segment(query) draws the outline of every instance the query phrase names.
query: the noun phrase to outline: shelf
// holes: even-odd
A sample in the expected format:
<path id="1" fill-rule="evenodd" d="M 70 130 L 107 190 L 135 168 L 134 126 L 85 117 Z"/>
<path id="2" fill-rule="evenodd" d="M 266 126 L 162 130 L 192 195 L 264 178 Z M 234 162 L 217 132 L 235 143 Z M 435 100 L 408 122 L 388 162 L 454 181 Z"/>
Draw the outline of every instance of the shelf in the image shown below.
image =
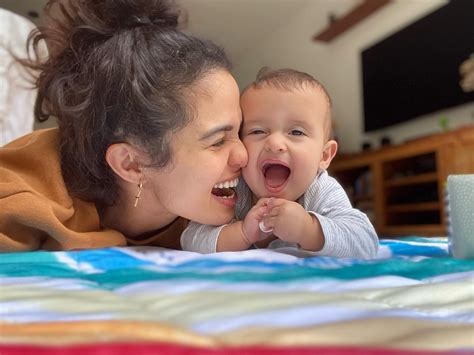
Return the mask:
<path id="1" fill-rule="evenodd" d="M 438 201 L 436 201 L 432 202 L 412 203 L 392 205 L 387 206 L 387 212 L 398 212 L 405 213 L 409 212 L 430 211 L 435 211 L 440 209 L 440 204 Z"/>
<path id="2" fill-rule="evenodd" d="M 412 235 L 435 236 L 445 236 L 447 232 L 445 226 L 438 224 L 428 224 L 426 225 L 407 225 L 389 226 L 385 226 L 384 231 L 383 229 L 383 234 L 387 235 L 400 236 Z"/>
<path id="3" fill-rule="evenodd" d="M 359 196 L 354 196 L 352 197 L 352 201 L 353 203 L 362 202 L 372 202 L 374 198 L 374 196 L 372 195 L 357 195 Z"/>
<path id="4" fill-rule="evenodd" d="M 313 40 L 316 41 L 329 42 L 361 21 L 376 11 L 390 2 L 392 0 L 364 0 L 361 4 L 353 8 L 350 12 L 338 19 L 333 22 L 321 32 L 313 36 Z"/>
<path id="5" fill-rule="evenodd" d="M 411 185 L 421 184 L 425 183 L 436 182 L 438 178 L 437 174 L 438 173 L 435 172 L 431 173 L 427 173 L 416 175 L 397 178 L 395 178 L 386 182 L 385 183 L 385 187 L 395 187 Z"/>
<path id="6" fill-rule="evenodd" d="M 429 136 L 405 143 L 363 153 L 346 155 L 337 159 L 331 164 L 330 173 L 344 186 L 354 205 L 368 215 L 373 222 L 379 237 L 418 235 L 423 236 L 442 236 L 447 234 L 447 225 L 444 196 L 447 176 L 453 174 L 474 174 L 474 124 L 452 131 Z"/>

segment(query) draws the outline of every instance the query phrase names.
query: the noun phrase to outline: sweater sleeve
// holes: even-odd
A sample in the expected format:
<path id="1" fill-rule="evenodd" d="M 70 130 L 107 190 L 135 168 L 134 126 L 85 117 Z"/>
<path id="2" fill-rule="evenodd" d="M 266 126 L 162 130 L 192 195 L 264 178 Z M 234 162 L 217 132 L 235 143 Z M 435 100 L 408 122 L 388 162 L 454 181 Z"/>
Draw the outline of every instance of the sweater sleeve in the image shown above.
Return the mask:
<path id="1" fill-rule="evenodd" d="M 324 171 L 320 175 L 313 183 L 305 194 L 304 199 L 304 206 L 307 211 L 318 219 L 321 225 L 325 239 L 324 247 L 320 251 L 316 252 L 316 255 L 370 259 L 375 257 L 378 249 L 378 237 L 371 223 L 365 214 L 358 210 L 352 207 L 350 202 L 346 194 L 341 185 Z"/>
<path id="2" fill-rule="evenodd" d="M 58 148 L 59 141 L 57 128 L 52 129 L 39 130 L 20 138 L 0 148 L 0 252 L 8 252 L 27 251 L 40 249 L 47 250 L 64 250 L 98 248 L 126 245 L 126 240 L 124 235 L 117 231 L 101 227 L 98 211 L 94 204 L 71 196 L 68 191 L 62 177 L 59 159 Z"/>
<path id="3" fill-rule="evenodd" d="M 200 224 L 195 222 L 190 222 L 186 228 L 181 235 L 181 246 L 182 250 L 196 252 L 204 254 L 215 253 L 217 249 L 217 242 L 220 232 L 225 225 L 221 225 L 217 226 Z"/>

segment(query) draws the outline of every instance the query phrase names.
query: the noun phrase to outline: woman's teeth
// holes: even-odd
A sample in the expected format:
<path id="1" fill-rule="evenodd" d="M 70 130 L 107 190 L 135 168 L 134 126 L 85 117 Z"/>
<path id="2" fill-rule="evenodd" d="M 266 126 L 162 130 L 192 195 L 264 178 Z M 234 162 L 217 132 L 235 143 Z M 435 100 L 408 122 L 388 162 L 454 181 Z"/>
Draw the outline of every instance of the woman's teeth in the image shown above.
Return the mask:
<path id="1" fill-rule="evenodd" d="M 235 179 L 223 182 L 218 183 L 213 187 L 216 188 L 222 189 L 225 188 L 232 188 L 237 186 L 238 184 L 239 178 L 235 178 Z"/>

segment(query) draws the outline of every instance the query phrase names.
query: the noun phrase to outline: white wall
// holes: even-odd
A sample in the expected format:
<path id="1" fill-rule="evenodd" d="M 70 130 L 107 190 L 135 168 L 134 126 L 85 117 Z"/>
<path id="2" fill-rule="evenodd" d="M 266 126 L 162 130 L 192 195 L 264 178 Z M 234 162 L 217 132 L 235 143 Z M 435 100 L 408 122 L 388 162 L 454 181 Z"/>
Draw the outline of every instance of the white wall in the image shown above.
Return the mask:
<path id="1" fill-rule="evenodd" d="M 469 122 L 474 124 L 474 103 L 420 117 L 421 118 L 368 134 L 363 133 L 363 117 L 360 51 L 402 28 L 445 4 L 446 0 L 395 0 L 347 32 L 328 44 L 311 41 L 312 35 L 320 29 L 314 28 L 314 17 L 327 14 L 321 11 L 321 0 L 317 10 L 314 2 L 303 9 L 276 32 L 262 42 L 258 48 L 253 48 L 244 56 L 233 61 L 237 64 L 233 72 L 242 88 L 253 80 L 258 70 L 265 65 L 275 68 L 289 67 L 310 73 L 324 84 L 332 97 L 334 109 L 334 116 L 337 126 L 337 133 L 340 143 L 340 152 L 358 152 L 363 141 L 371 141 L 376 147 L 381 136 L 389 135 L 394 143 L 440 131 L 439 118 L 445 115 L 449 120 L 449 128 L 455 128 Z"/>

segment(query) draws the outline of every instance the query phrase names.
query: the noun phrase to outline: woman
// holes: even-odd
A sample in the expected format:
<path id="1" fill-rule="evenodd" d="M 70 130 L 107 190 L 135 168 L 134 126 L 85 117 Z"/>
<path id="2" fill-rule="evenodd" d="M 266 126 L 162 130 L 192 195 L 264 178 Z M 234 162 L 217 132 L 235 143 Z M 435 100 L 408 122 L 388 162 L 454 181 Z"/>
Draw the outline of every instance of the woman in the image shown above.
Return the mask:
<path id="1" fill-rule="evenodd" d="M 247 163 L 247 154 L 237 135 L 241 121 L 238 87 L 229 72 L 229 63 L 223 51 L 213 43 L 201 40 L 177 30 L 179 12 L 166 0 L 95 0 L 71 1 L 66 7 L 53 0 L 45 7 L 50 17 L 50 26 L 32 36 L 33 45 L 44 38 L 51 54 L 45 63 L 33 66 L 41 71 L 37 83 L 39 91 L 35 114 L 41 121 L 55 115 L 58 121 L 58 129 L 39 131 L 10 143 L 0 150 L 0 252 L 41 249 L 58 250 L 145 244 L 179 248 L 179 237 L 188 219 L 205 224 L 223 224 L 232 218 L 236 197 L 232 188 L 240 174 L 240 168 Z"/>

